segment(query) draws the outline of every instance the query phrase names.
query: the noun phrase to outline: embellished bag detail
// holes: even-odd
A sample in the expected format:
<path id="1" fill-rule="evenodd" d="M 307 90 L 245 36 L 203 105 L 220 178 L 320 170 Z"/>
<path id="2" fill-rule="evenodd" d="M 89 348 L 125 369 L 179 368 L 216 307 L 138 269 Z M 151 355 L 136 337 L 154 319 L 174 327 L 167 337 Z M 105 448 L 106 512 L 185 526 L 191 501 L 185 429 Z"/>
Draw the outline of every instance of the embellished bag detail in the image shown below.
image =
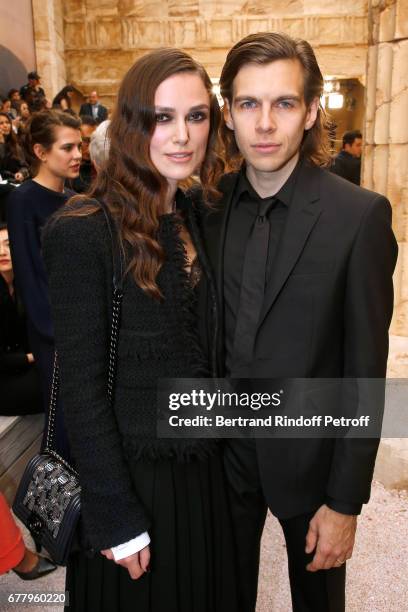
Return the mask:
<path id="1" fill-rule="evenodd" d="M 59 369 L 57 357 L 55 353 L 46 443 L 43 452 L 34 456 L 27 465 L 17 491 L 13 506 L 13 512 L 31 532 L 38 552 L 43 546 L 53 562 L 59 565 L 67 564 L 80 519 L 81 491 L 79 474 L 55 451 L 55 420 L 59 382 Z M 112 405 L 113 399 L 116 369 L 118 338 L 121 314 L 123 271 L 123 266 L 112 220 L 103 203 L 99 202 L 105 215 L 112 241 L 113 271 L 113 307 L 109 353 L 109 364 L 107 376 L 107 395 Z"/>

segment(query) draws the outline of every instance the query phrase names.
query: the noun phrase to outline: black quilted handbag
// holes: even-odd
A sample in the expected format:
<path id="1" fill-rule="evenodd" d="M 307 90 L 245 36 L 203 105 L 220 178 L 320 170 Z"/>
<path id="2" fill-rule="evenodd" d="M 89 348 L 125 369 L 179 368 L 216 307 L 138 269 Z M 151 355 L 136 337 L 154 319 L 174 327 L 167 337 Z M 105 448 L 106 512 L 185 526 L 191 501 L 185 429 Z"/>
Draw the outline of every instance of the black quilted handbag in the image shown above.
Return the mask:
<path id="1" fill-rule="evenodd" d="M 31 459 L 25 470 L 17 491 L 13 506 L 13 512 L 31 532 L 38 551 L 43 547 L 53 562 L 59 565 L 66 565 L 76 534 L 80 517 L 80 505 L 81 487 L 78 473 L 55 451 L 55 420 L 59 382 L 59 370 L 56 352 L 55 356 L 46 442 L 44 450 Z M 113 222 L 104 204 L 100 203 L 106 218 L 112 241 L 113 267 L 113 312 L 111 328 L 107 390 L 109 401 L 113 404 L 113 395 L 116 365 L 117 346 L 123 290 L 123 271 L 122 260 Z"/>

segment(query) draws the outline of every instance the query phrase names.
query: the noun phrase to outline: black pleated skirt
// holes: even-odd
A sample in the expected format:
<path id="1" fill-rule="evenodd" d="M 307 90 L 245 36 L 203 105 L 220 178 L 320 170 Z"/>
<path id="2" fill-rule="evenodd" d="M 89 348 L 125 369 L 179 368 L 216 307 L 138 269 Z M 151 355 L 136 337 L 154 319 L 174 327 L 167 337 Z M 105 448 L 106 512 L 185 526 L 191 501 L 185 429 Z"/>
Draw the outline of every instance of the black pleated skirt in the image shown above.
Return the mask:
<path id="1" fill-rule="evenodd" d="M 151 536 L 151 571 L 137 580 L 132 580 L 126 569 L 98 554 L 93 558 L 87 558 L 83 553 L 74 553 L 67 568 L 66 589 L 69 593 L 69 612 L 227 612 L 238 612 L 235 562 L 236 556 L 220 450 L 206 459 L 196 459 L 181 463 L 175 459 L 155 461 L 137 461 L 131 468 L 136 489 L 152 520 Z"/>

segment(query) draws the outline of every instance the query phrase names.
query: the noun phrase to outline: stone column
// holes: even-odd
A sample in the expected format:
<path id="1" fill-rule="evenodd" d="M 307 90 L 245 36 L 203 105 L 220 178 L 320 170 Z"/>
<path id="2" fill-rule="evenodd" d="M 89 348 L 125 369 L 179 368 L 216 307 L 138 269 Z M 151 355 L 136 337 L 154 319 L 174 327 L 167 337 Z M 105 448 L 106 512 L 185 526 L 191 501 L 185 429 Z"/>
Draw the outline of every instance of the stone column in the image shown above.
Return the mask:
<path id="1" fill-rule="evenodd" d="M 395 376 L 408 377 L 408 121 L 408 3 L 404 0 L 371 0 L 371 44 L 369 48 L 367 70 L 367 88 L 365 138 L 365 150 L 363 172 L 363 186 L 386 195 L 393 207 L 393 225 L 399 246 L 399 256 L 394 278 L 395 290 L 395 307 L 391 330 L 392 338 L 390 360 L 390 373 Z"/>
<path id="2" fill-rule="evenodd" d="M 370 6 L 371 24 L 371 44 L 369 48 L 367 68 L 367 87 L 364 164 L 363 169 L 363 186 L 386 195 L 393 207 L 393 226 L 399 246 L 399 256 L 394 277 L 395 299 L 394 315 L 391 326 L 388 378 L 408 378 L 408 97 L 408 4 L 406 0 L 371 0 Z M 389 488 L 408 488 L 408 442 L 406 438 L 383 438 L 379 448 L 374 477 Z"/>
<path id="3" fill-rule="evenodd" d="M 66 85 L 66 75 L 64 51 L 64 35 L 63 4 L 62 0 L 32 0 L 34 33 L 35 41 L 37 65 L 37 69 L 42 79 L 42 86 L 44 87 L 47 97 L 51 100 L 62 87 Z"/>

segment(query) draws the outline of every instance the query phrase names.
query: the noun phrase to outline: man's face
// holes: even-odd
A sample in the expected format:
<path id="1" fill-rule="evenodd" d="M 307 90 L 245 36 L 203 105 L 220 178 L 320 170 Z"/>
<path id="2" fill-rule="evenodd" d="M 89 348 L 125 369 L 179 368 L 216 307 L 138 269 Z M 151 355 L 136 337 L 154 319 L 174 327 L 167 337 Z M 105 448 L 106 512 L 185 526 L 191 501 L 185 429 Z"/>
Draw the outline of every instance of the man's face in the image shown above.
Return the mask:
<path id="1" fill-rule="evenodd" d="M 346 144 L 344 147 L 345 151 L 352 155 L 353 157 L 360 158 L 362 154 L 362 138 L 355 138 L 352 144 Z"/>
<path id="2" fill-rule="evenodd" d="M 93 92 L 92 91 L 89 97 L 90 104 L 96 104 L 98 101 L 98 96 L 96 91 Z"/>
<path id="3" fill-rule="evenodd" d="M 90 140 L 92 134 L 95 130 L 97 126 L 86 125 L 88 124 L 84 124 L 80 126 L 82 141 L 82 160 L 90 160 L 89 146 Z"/>
<path id="4" fill-rule="evenodd" d="M 301 65 L 298 60 L 283 59 L 274 61 L 266 65 L 248 64 L 240 69 L 234 80 L 233 87 L 233 98 L 231 108 L 226 100 L 224 115 L 227 126 L 234 131 L 236 143 L 248 166 L 252 166 L 256 172 L 273 172 L 281 169 L 299 152 L 304 132 L 312 127 L 316 119 L 319 102 L 317 98 L 307 109 L 304 98 L 304 79 Z"/>

